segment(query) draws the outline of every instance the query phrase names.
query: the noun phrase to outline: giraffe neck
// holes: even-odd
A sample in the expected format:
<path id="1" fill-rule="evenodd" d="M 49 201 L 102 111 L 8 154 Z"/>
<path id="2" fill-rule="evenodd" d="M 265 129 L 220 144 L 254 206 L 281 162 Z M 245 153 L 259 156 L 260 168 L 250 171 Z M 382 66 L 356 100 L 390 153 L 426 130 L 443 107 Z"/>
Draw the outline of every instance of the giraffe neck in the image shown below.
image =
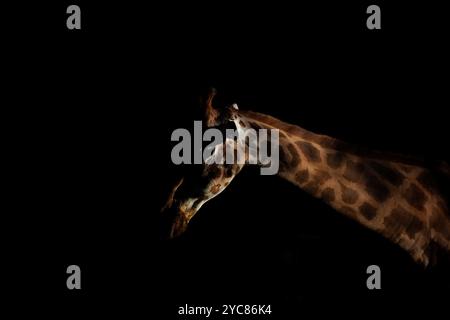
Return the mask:
<path id="1" fill-rule="evenodd" d="M 361 224 L 383 235 L 398 244 L 410 253 L 415 260 L 426 265 L 429 261 L 429 249 L 430 240 L 434 240 L 450 251 L 450 221 L 447 207 L 441 195 L 429 188 L 429 172 L 423 167 L 400 158 L 396 159 L 381 156 L 377 153 L 363 155 L 353 147 L 336 139 L 313 133 L 297 126 L 291 125 L 269 116 L 249 111 L 240 111 L 241 115 L 249 125 L 256 129 L 262 128 L 279 129 L 280 147 L 280 164 L 279 175 L 317 198 L 321 199 L 339 212 L 357 221 Z"/>

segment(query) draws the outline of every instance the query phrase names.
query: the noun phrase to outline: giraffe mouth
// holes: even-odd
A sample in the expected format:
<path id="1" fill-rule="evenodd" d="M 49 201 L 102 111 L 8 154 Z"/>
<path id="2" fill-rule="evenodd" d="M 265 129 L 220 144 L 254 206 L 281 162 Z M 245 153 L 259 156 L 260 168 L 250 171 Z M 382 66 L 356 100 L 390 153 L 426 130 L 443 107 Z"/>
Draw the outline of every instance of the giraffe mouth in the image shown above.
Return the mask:
<path id="1" fill-rule="evenodd" d="M 164 240 L 168 240 L 176 238 L 183 234 L 186 230 L 189 222 L 189 220 L 186 216 L 180 209 L 175 206 L 170 207 L 165 209 L 161 212 L 160 221 L 160 238 Z"/>

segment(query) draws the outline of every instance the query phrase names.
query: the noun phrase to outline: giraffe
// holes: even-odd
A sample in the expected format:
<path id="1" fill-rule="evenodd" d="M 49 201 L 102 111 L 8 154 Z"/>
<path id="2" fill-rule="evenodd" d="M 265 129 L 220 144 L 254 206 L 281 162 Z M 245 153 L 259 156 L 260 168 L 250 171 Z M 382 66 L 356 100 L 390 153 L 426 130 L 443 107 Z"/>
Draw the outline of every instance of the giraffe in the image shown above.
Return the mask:
<path id="1" fill-rule="evenodd" d="M 208 127 L 218 127 L 231 123 L 241 132 L 250 129 L 278 129 L 280 161 L 278 175 L 315 197 L 320 199 L 340 213 L 377 232 L 406 250 L 416 262 L 425 266 L 432 262 L 434 250 L 438 247 L 450 253 L 450 216 L 446 200 L 436 180 L 437 173 L 450 177 L 449 166 L 444 162 L 432 169 L 426 166 L 423 162 L 403 156 L 372 151 L 367 151 L 337 139 L 328 136 L 317 134 L 267 115 L 252 111 L 239 110 L 236 105 L 220 110 L 211 105 L 216 91 L 212 90 L 206 100 L 205 107 L 205 122 Z M 175 184 L 162 211 L 163 220 L 167 225 L 166 234 L 170 239 L 184 233 L 189 222 L 202 205 L 222 192 L 242 169 L 245 164 L 203 164 L 195 173 L 181 179 Z M 225 149 L 226 142 L 221 146 Z"/>

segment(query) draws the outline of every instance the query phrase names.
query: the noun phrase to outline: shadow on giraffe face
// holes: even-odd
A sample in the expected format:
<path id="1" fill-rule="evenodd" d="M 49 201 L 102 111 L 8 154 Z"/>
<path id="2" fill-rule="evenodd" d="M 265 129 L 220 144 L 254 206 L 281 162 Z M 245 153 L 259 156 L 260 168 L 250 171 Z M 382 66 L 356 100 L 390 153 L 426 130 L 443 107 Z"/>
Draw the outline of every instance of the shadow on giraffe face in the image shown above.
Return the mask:
<path id="1" fill-rule="evenodd" d="M 203 162 L 202 164 L 194 164 L 186 165 L 180 177 L 178 178 L 169 192 L 164 205 L 161 210 L 160 217 L 160 237 L 163 239 L 171 239 L 179 236 L 184 233 L 190 220 L 205 203 L 216 196 L 226 188 L 234 177 L 242 168 L 244 164 L 207 163 Z M 211 90 L 203 105 L 204 109 L 204 115 L 203 126 L 210 128 L 216 128 L 222 131 L 228 128 L 234 127 L 235 105 L 220 109 L 212 107 L 212 100 L 216 93 L 215 90 Z M 217 146 L 223 148 L 223 155 L 227 153 L 226 143 Z"/>
<path id="2" fill-rule="evenodd" d="M 190 170 L 176 183 L 170 192 L 162 212 L 163 229 L 169 239 L 175 237 L 185 231 L 190 220 L 205 203 L 222 192 L 246 164 L 258 165 L 262 175 L 272 175 L 278 173 L 279 163 L 279 136 L 278 129 L 269 129 L 259 128 L 257 132 L 239 111 L 236 104 L 220 109 L 212 107 L 212 99 L 216 92 L 211 90 L 204 107 L 204 121 L 194 121 L 194 149 L 191 148 L 190 132 L 183 128 L 174 130 L 175 138 L 183 137 L 182 141 L 172 149 L 171 157 L 174 164 L 187 164 Z M 201 134 L 203 126 L 207 127 L 211 131 Z M 209 142 L 205 149 L 199 148 L 204 141 Z M 194 152 L 194 163 L 190 160 Z M 203 137 L 199 142 L 195 137 Z"/>
<path id="3" fill-rule="evenodd" d="M 165 208 L 161 211 L 160 220 L 160 238 L 164 240 L 168 239 L 172 239 L 178 237 L 186 231 L 188 224 L 188 220 L 183 213 L 179 212 L 179 208 L 176 206 L 172 206 Z"/>
<path id="4" fill-rule="evenodd" d="M 190 165 L 183 173 L 182 177 L 178 178 L 169 193 L 165 204 L 161 210 L 160 223 L 161 238 L 166 239 L 174 238 L 182 234 L 187 228 L 189 222 L 203 205 L 226 189 L 234 177 L 239 173 L 243 166 L 242 164 L 203 164 L 201 165 Z"/>

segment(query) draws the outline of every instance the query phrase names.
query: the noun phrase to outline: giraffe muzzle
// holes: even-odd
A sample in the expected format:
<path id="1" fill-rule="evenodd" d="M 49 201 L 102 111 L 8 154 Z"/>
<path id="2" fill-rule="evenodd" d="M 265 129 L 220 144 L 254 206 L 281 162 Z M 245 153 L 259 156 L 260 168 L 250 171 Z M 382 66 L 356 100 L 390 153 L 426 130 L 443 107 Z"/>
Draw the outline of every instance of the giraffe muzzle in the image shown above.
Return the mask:
<path id="1" fill-rule="evenodd" d="M 160 223 L 160 238 L 164 240 L 172 239 L 178 237 L 183 234 L 186 230 L 189 222 L 189 220 L 186 216 L 180 209 L 175 206 L 170 207 L 165 209 L 161 212 Z"/>

